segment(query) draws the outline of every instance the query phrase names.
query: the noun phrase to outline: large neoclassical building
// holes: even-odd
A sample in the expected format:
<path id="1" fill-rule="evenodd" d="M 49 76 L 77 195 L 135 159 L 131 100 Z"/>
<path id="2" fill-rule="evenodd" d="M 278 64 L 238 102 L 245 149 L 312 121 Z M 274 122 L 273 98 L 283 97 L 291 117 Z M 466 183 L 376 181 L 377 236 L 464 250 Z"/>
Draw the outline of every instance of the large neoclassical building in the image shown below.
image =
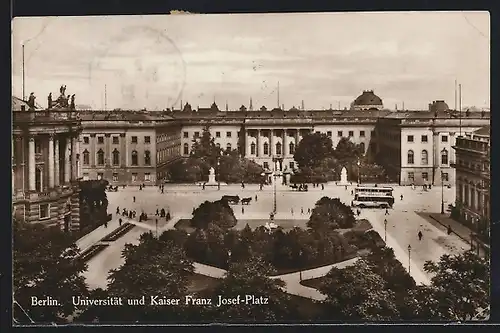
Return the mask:
<path id="1" fill-rule="evenodd" d="M 113 184 L 154 184 L 168 178 L 168 165 L 179 158 L 188 157 L 194 140 L 200 137 L 207 125 L 216 144 L 225 149 L 238 149 L 242 155 L 258 163 L 270 171 L 277 170 L 288 173 L 297 167 L 293 157 L 295 148 L 305 133 L 320 132 L 330 137 L 334 146 L 344 137 L 362 146 L 366 154 L 384 166 L 392 178 L 402 184 L 453 184 L 455 180 L 455 171 L 451 166 L 455 158 L 455 152 L 452 148 L 461 133 L 473 131 L 490 123 L 489 112 L 458 112 L 450 110 L 444 101 L 433 101 L 426 111 L 399 111 L 385 109 L 381 98 L 376 95 L 373 90 L 367 90 L 354 100 L 349 110 L 299 110 L 295 108 L 284 110 L 277 108 L 269 110 L 264 106 L 253 112 L 243 106 L 236 111 L 220 110 L 214 101 L 211 107 L 193 110 L 187 102 L 182 110 L 163 111 L 99 111 L 93 110 L 80 112 L 83 130 L 80 136 L 80 143 L 82 158 L 82 178 L 87 179 L 105 178 Z"/>
<path id="2" fill-rule="evenodd" d="M 43 110 L 37 109 L 23 101 L 14 97 L 12 101 L 13 128 L 12 141 L 12 192 L 13 214 L 16 218 L 33 223 L 42 223 L 46 225 L 60 225 L 65 231 L 79 230 L 79 188 L 76 182 L 79 176 L 78 153 L 78 140 L 81 129 L 81 123 L 76 112 L 66 109 L 49 109 Z"/>

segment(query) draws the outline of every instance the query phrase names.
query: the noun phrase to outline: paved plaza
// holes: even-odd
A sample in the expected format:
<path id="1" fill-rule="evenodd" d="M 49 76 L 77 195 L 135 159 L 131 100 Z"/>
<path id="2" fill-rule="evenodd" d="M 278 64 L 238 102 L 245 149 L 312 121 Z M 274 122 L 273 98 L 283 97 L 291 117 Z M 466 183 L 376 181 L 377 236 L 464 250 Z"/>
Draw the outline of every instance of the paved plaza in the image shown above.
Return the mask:
<path id="1" fill-rule="evenodd" d="M 125 243 L 137 243 L 141 233 L 156 229 L 155 216 L 156 209 L 166 208 L 172 214 L 172 220 L 167 222 L 158 217 L 159 232 L 173 227 L 179 219 L 191 217 L 193 209 L 206 200 L 212 201 L 220 199 L 224 195 L 238 195 L 242 198 L 252 197 L 252 203 L 244 206 L 244 214 L 241 204 L 232 206 L 238 220 L 266 220 L 273 208 L 274 195 L 272 186 L 267 186 L 261 191 L 258 185 L 246 185 L 244 189 L 239 185 L 225 185 L 219 190 L 215 187 L 208 187 L 204 190 L 198 185 L 166 185 L 163 195 L 157 187 L 149 186 L 140 191 L 138 187 L 120 188 L 118 192 L 108 192 L 109 205 L 108 212 L 112 213 L 114 221 L 118 218 L 115 214 L 117 207 L 135 210 L 140 214 L 143 210 L 151 219 L 140 224 L 135 221 L 136 227 L 115 242 L 88 262 L 87 281 L 92 288 L 106 287 L 106 278 L 110 269 L 118 268 L 123 262 L 121 252 Z M 429 284 L 429 277 L 423 270 L 423 263 L 428 260 L 437 261 L 441 255 L 446 253 L 453 254 L 466 250 L 470 246 L 455 234 L 447 235 L 445 228 L 435 226 L 415 212 L 437 213 L 441 208 L 441 187 L 434 187 L 426 192 L 419 188 L 404 187 L 392 185 L 396 201 L 393 209 L 389 209 L 389 215 L 385 215 L 385 210 L 363 209 L 360 218 L 367 218 L 381 237 L 385 238 L 384 219 L 387 219 L 387 244 L 394 249 L 396 257 L 407 270 L 410 265 L 410 273 L 418 283 Z M 313 209 L 315 203 L 323 196 L 337 197 L 349 205 L 353 197 L 351 193 L 355 186 L 337 186 L 333 183 L 326 185 L 324 190 L 310 186 L 308 192 L 297 192 L 281 185 L 277 185 L 276 199 L 277 203 L 276 219 L 296 219 L 296 225 L 303 227 L 309 217 L 307 209 Z M 455 188 L 443 189 L 445 207 L 455 201 Z M 419 241 L 417 235 L 418 231 L 423 231 L 423 239 Z M 212 276 L 222 274 L 216 271 L 205 274 Z M 205 268 L 200 266 L 196 268 L 202 275 Z M 412 246 L 408 256 L 408 245 Z M 403 194 L 403 200 L 399 199 Z"/>

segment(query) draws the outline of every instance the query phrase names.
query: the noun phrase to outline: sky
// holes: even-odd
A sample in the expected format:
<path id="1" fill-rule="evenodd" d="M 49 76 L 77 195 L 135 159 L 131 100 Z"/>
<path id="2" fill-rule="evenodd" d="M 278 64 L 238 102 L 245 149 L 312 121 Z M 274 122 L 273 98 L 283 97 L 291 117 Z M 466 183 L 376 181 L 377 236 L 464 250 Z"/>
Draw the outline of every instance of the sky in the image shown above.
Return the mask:
<path id="1" fill-rule="evenodd" d="M 33 91 L 40 106 L 46 107 L 49 92 L 56 100 L 61 85 L 67 85 L 66 94 L 75 94 L 76 105 L 96 109 L 136 109 L 161 110 L 189 102 L 193 108 L 208 107 L 215 101 L 220 109 L 238 109 L 242 105 L 248 107 L 251 98 L 254 109 L 278 107 L 278 103 L 288 109 L 294 106 L 300 108 L 302 100 L 306 109 L 345 108 L 365 90 L 373 90 L 389 109 L 399 108 L 423 110 L 434 100 L 445 100 L 452 109 L 455 105 L 455 80 L 462 85 L 462 106 L 490 107 L 490 20 L 488 12 L 393 12 L 361 13 L 344 13 L 256 14 L 130 16 L 44 17 L 15 18 L 12 22 L 13 95 L 23 97 L 22 70 L 22 50 L 24 45 L 25 97 Z"/>

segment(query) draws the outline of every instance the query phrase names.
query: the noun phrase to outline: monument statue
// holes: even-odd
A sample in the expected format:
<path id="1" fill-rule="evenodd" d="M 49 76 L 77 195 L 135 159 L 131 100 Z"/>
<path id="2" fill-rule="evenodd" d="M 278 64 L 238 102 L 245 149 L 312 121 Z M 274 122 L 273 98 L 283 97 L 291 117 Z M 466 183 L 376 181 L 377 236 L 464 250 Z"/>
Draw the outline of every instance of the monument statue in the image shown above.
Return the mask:
<path id="1" fill-rule="evenodd" d="M 217 185 L 218 184 L 215 179 L 215 170 L 212 166 L 209 170 L 208 182 L 205 185 L 209 186 L 213 185 Z"/>
<path id="2" fill-rule="evenodd" d="M 33 91 L 30 95 L 28 100 L 27 103 L 28 106 L 30 111 L 35 109 L 35 102 L 36 96 L 35 98 Z"/>
<path id="3" fill-rule="evenodd" d="M 75 108 L 75 94 L 74 94 L 71 96 L 70 109 L 74 110 Z"/>
<path id="4" fill-rule="evenodd" d="M 51 109 L 52 107 L 52 102 L 53 104 L 52 97 L 52 93 L 49 93 L 48 98 L 48 109 Z"/>
<path id="5" fill-rule="evenodd" d="M 67 85 L 61 85 L 60 89 L 60 93 L 63 98 L 65 96 L 66 86 Z"/>
<path id="6" fill-rule="evenodd" d="M 341 173 L 340 182 L 337 184 L 342 186 L 349 185 L 349 183 L 347 179 L 347 170 L 344 166 L 341 170 Z"/>

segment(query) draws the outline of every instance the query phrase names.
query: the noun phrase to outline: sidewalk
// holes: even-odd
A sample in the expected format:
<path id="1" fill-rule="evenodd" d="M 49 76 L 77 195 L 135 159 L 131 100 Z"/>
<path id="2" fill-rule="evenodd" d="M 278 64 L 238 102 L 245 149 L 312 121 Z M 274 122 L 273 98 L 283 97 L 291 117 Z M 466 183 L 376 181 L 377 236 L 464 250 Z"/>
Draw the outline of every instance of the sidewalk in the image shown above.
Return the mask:
<path id="1" fill-rule="evenodd" d="M 120 227 L 119 223 L 118 218 L 114 218 L 106 224 L 108 225 L 107 229 L 104 225 L 102 225 L 82 237 L 75 242 L 79 249 L 81 253 L 88 249 L 92 246 L 96 244 L 103 238 L 110 234 L 116 230 Z"/>
<path id="2" fill-rule="evenodd" d="M 471 234 L 474 234 L 471 229 L 448 216 L 448 214 L 432 213 L 428 213 L 431 220 L 436 222 L 446 229 L 451 225 L 452 232 L 459 237 L 465 242 L 470 245 L 471 243 Z M 480 256 L 484 257 L 489 250 L 489 245 L 484 243 L 476 237 L 474 237 L 474 246 L 478 243 L 480 244 L 479 251 Z"/>

